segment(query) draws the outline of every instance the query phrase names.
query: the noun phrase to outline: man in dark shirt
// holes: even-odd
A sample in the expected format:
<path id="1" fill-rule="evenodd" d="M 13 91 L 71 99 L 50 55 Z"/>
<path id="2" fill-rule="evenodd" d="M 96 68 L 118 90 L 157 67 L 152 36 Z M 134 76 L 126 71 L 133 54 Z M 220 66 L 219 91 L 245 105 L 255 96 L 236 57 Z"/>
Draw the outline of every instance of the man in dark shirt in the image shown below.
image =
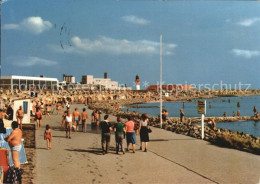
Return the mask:
<path id="1" fill-rule="evenodd" d="M 100 122 L 99 127 L 100 125 L 101 133 L 101 137 L 102 151 L 103 155 L 107 153 L 108 153 L 110 144 L 110 138 L 111 134 L 110 132 L 112 129 L 111 123 L 109 121 L 109 116 L 107 115 L 104 116 L 104 121 Z M 105 143 L 106 145 L 106 151 L 105 148 Z"/>

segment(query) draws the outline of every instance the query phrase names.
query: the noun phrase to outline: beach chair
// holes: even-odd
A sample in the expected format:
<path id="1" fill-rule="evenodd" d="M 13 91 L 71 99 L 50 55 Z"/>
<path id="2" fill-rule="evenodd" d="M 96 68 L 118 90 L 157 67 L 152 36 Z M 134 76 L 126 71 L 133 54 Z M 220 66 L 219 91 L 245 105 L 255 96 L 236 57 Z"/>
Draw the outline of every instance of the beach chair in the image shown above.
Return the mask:
<path id="1" fill-rule="evenodd" d="M 4 149 L 0 148 L 0 159 L 1 157 L 0 162 L 0 168 L 1 166 L 3 170 L 3 174 L 4 176 L 7 172 L 9 167 L 8 168 L 9 164 L 9 158 L 8 154 L 9 156 L 9 151 L 8 149 Z"/>
<path id="2" fill-rule="evenodd" d="M 4 183 L 3 182 L 4 173 L 3 172 L 3 168 L 4 167 L 0 166 L 0 184 Z"/>

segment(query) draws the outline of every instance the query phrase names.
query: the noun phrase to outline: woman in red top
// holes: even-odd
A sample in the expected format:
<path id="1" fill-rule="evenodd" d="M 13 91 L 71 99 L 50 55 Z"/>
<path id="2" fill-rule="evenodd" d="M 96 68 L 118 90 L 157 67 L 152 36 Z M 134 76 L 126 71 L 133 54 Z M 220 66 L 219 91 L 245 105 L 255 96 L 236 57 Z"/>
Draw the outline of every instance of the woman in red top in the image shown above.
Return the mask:
<path id="1" fill-rule="evenodd" d="M 127 119 L 129 120 L 125 123 L 126 132 L 127 144 L 127 151 L 129 151 L 130 143 L 132 144 L 133 152 L 134 154 L 135 152 L 135 145 L 137 141 L 136 140 L 135 129 L 134 131 L 135 124 L 132 120 L 132 117 L 129 116 Z"/>

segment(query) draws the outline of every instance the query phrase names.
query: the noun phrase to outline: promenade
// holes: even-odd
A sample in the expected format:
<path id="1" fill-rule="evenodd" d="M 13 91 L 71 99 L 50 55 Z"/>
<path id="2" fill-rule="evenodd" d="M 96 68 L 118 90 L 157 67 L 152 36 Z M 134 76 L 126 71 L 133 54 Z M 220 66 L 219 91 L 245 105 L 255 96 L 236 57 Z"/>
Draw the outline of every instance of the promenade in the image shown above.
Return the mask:
<path id="1" fill-rule="evenodd" d="M 61 128 L 61 115 L 53 115 L 50 120 L 48 117 L 43 120 L 42 129 L 36 131 L 36 174 L 35 183 L 120 183 L 190 183 L 194 184 L 219 183 L 237 183 L 258 184 L 260 177 L 260 157 L 256 155 L 232 149 L 222 148 L 212 145 L 208 142 L 177 134 L 157 128 L 152 128 L 153 132 L 150 135 L 150 140 L 147 153 L 138 150 L 139 146 L 139 135 L 137 150 L 134 155 L 131 150 L 124 155 L 121 152 L 120 155 L 115 154 L 115 144 L 114 135 L 111 136 L 111 150 L 109 154 L 105 155 L 101 154 L 100 132 L 95 130 L 91 130 L 90 126 L 91 112 L 93 111 L 88 110 L 89 117 L 88 122 L 88 133 L 76 132 L 72 132 L 72 139 L 65 139 L 65 132 Z M 46 150 L 46 142 L 43 138 L 43 132 L 47 123 L 51 125 L 53 135 L 52 150 Z M 76 106 L 81 111 L 84 105 L 73 105 L 71 108 L 72 112 Z M 115 121 L 115 117 L 110 116 L 110 121 Z"/>

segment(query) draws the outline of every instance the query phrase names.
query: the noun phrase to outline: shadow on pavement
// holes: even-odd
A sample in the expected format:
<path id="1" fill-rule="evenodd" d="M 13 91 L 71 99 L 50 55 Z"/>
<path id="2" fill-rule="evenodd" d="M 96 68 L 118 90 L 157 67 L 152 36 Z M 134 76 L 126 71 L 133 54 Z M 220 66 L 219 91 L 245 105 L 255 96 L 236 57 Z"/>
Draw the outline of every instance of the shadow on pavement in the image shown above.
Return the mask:
<path id="1" fill-rule="evenodd" d="M 49 150 L 46 148 L 36 148 L 34 149 L 45 150 Z"/>
<path id="2" fill-rule="evenodd" d="M 51 137 L 60 138 L 66 138 L 65 135 L 63 136 L 53 136 Z"/>
<path id="3" fill-rule="evenodd" d="M 103 155 L 102 153 L 102 149 L 100 148 L 91 148 L 87 149 L 86 150 L 84 149 L 64 149 L 67 151 L 77 152 L 90 153 L 97 155 Z M 107 153 L 110 154 L 116 154 L 115 150 L 113 149 L 115 148 L 111 148 L 109 152 Z"/>
<path id="4" fill-rule="evenodd" d="M 167 141 L 197 141 L 200 139 L 196 140 L 198 139 L 151 139 L 150 142 L 154 142 Z"/>

